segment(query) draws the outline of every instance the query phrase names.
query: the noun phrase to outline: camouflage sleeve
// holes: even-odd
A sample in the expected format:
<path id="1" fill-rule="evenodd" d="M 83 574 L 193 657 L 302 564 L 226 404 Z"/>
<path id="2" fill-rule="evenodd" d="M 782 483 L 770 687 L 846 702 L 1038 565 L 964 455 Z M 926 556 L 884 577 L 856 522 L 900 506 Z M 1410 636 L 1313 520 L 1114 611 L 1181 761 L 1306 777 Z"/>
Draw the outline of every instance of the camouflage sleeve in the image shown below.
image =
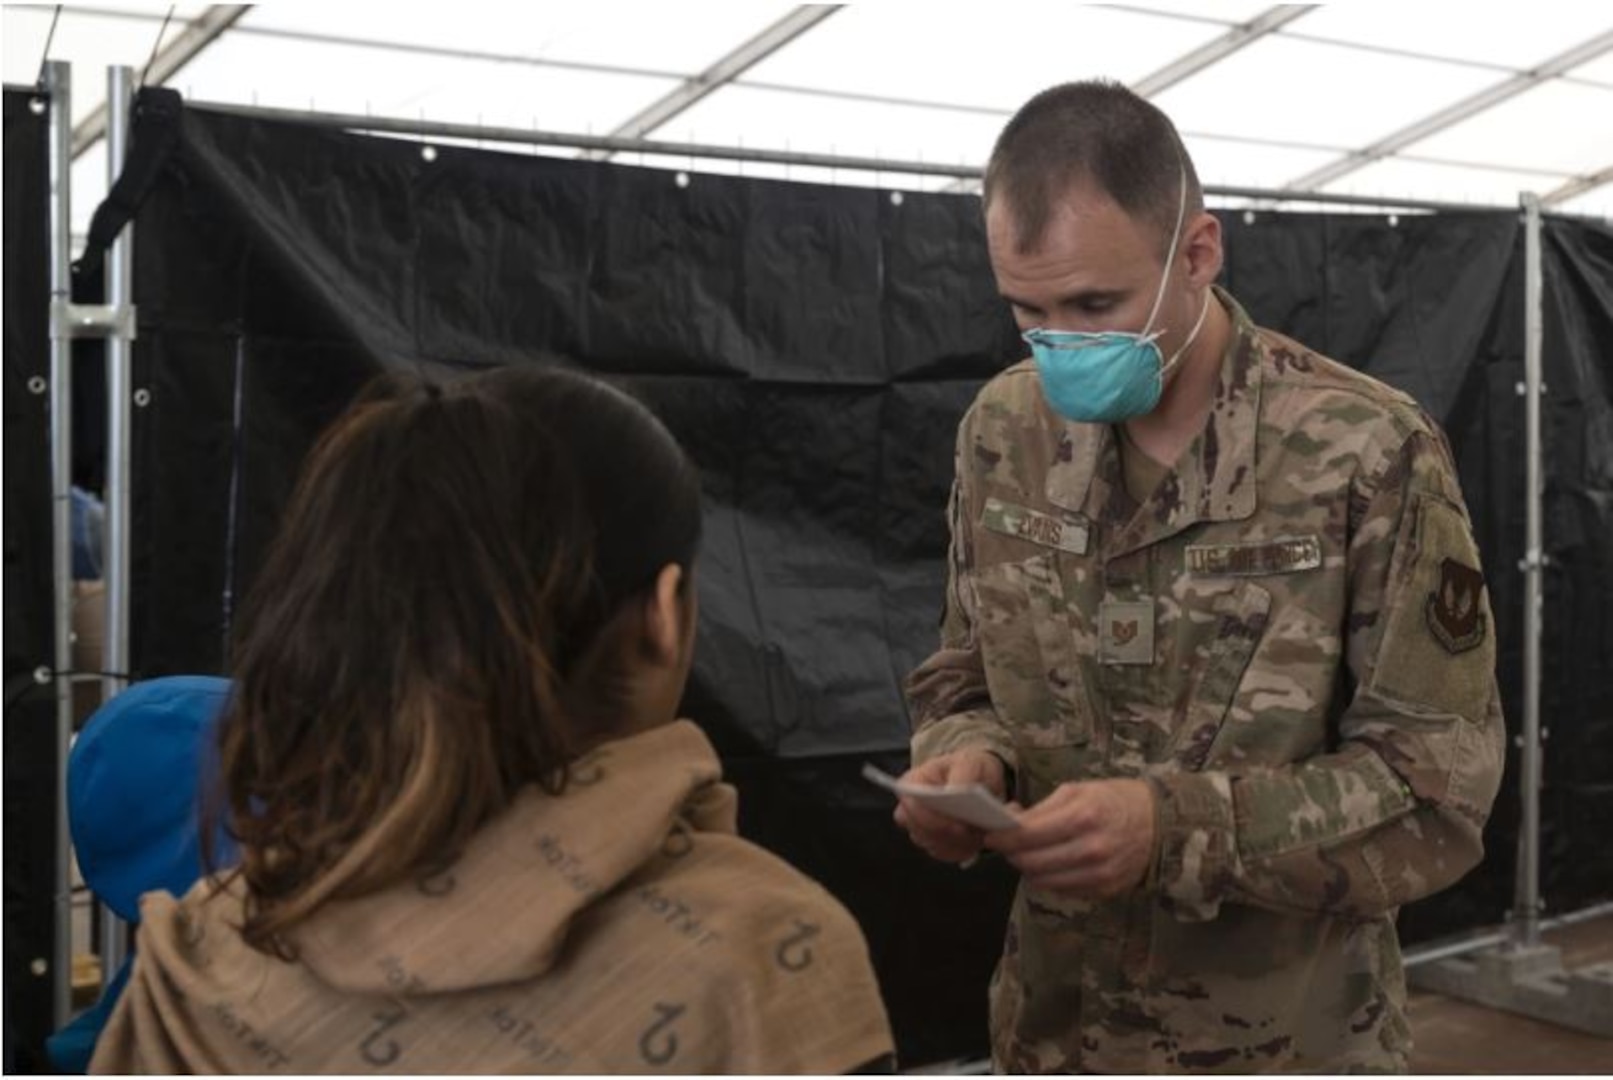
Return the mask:
<path id="1" fill-rule="evenodd" d="M 954 461 L 954 480 L 948 506 L 949 533 L 948 571 L 940 647 L 909 676 L 905 688 L 913 723 L 912 758 L 915 764 L 963 748 L 985 749 L 997 755 L 1011 770 L 1018 766 L 1013 744 L 993 708 L 986 680 L 976 629 L 977 601 L 973 577 L 973 543 L 969 525 L 975 518 L 974 484 L 967 467 L 973 412 L 972 408 L 960 423 Z"/>
<path id="2" fill-rule="evenodd" d="M 1351 535 L 1346 556 L 1350 595 L 1345 657 L 1355 692 L 1338 725 L 1336 751 L 1280 769 L 1179 774 L 1154 780 L 1160 835 L 1151 881 L 1185 919 L 1212 918 L 1224 900 L 1285 911 L 1324 912 L 1351 917 L 1372 917 L 1449 886 L 1482 857 L 1482 829 L 1499 785 L 1504 755 L 1504 728 L 1495 681 L 1494 627 L 1475 545 L 1447 446 L 1431 427 L 1413 432 L 1351 499 Z"/>

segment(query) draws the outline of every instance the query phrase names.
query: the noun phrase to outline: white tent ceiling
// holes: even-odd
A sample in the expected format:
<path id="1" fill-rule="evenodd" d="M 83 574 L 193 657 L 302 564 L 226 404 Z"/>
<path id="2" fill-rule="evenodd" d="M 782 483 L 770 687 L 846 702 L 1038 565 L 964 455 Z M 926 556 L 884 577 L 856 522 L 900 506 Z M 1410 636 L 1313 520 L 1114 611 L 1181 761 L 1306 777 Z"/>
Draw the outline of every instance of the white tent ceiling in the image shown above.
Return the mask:
<path id="1" fill-rule="evenodd" d="M 1539 193 L 1550 209 L 1613 218 L 1613 12 L 1595 3 L 1269 5 L 1239 0 L 1126 6 L 1061 3 L 794 5 L 774 2 L 361 5 L 283 1 L 252 6 L 181 4 L 158 4 L 6 6 L 3 12 L 3 76 L 8 85 L 32 85 L 46 55 L 74 64 L 73 109 L 79 145 L 73 192 L 77 230 L 106 190 L 102 105 L 107 64 L 147 68 L 190 100 L 712 146 L 978 167 L 1012 109 L 1045 85 L 1094 75 L 1120 79 L 1151 97 L 1177 121 L 1207 185 L 1513 206 L 1522 191 Z M 626 153 L 619 159 L 674 167 L 915 189 L 967 187 L 946 176 Z M 572 155 L 579 151 L 550 145 L 522 151 Z"/>

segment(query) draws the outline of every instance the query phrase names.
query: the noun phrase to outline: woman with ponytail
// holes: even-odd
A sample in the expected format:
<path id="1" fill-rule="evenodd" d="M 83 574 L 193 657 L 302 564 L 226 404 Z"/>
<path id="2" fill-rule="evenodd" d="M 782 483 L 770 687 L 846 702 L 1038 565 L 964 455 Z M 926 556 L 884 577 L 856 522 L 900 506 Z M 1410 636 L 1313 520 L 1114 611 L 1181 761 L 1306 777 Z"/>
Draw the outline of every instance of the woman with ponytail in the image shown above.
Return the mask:
<path id="1" fill-rule="evenodd" d="M 241 850 L 239 867 L 209 875 L 182 899 L 156 892 L 143 897 L 137 963 L 92 1063 L 101 1072 L 329 1072 L 837 1073 L 889 1060 L 891 1038 L 863 939 L 851 916 L 818 885 L 735 834 L 735 797 L 703 732 L 675 713 L 692 660 L 700 505 L 697 475 L 672 437 L 637 401 L 594 379 L 549 367 L 493 370 L 439 386 L 417 378 L 388 378 L 364 394 L 315 447 L 239 622 L 231 666 L 235 689 L 220 726 L 219 815 Z"/>

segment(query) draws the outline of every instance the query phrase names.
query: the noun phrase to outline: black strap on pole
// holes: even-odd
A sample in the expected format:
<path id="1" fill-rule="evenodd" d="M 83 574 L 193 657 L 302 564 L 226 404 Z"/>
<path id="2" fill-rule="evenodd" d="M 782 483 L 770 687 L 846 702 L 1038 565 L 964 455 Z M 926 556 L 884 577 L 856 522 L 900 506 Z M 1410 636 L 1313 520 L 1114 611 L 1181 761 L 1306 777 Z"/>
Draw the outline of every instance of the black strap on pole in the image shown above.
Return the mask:
<path id="1" fill-rule="evenodd" d="M 84 295 L 84 290 L 98 285 L 106 254 L 122 229 L 134 216 L 155 184 L 180 139 L 183 105 L 179 91 L 164 87 L 142 88 L 135 97 L 130 151 L 118 178 L 92 216 L 84 250 L 72 268 L 74 295 Z"/>

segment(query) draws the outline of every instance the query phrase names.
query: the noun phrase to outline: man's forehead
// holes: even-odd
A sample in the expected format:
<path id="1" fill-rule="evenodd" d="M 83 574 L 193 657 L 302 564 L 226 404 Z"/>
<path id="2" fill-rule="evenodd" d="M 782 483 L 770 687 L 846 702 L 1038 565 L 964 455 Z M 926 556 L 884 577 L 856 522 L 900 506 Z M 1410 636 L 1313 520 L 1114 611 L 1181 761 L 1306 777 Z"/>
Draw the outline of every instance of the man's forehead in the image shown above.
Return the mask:
<path id="1" fill-rule="evenodd" d="M 986 210 L 987 245 L 996 253 L 1020 256 L 1034 256 L 1077 243 L 1084 248 L 1088 243 L 1111 249 L 1118 243 L 1133 241 L 1152 247 L 1152 226 L 1133 217 L 1106 192 L 1092 183 L 1071 183 L 1064 186 L 1062 194 L 1047 200 L 1040 213 L 1024 213 L 1007 197 L 996 197 Z"/>

